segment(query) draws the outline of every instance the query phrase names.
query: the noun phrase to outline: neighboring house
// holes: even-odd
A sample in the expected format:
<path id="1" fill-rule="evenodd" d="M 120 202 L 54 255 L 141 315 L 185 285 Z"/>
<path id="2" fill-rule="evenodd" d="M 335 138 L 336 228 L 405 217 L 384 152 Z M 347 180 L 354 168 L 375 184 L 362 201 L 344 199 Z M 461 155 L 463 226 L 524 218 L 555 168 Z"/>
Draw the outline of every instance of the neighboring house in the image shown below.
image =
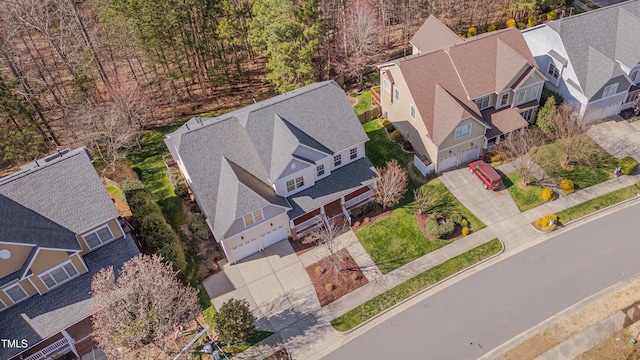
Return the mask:
<path id="1" fill-rule="evenodd" d="M 0 359 L 49 359 L 70 352 L 78 356 L 91 351 L 95 344 L 90 337 L 92 330 L 90 318 L 92 301 L 90 297 L 92 275 L 109 265 L 119 269 L 125 261 L 137 255 L 138 250 L 133 241 L 123 230 L 118 220 L 119 214 L 94 168 L 87 149 L 81 148 L 72 151 L 65 150 L 23 166 L 19 172 L 0 178 L 0 340 Z"/>
<path id="2" fill-rule="evenodd" d="M 442 172 L 481 157 L 487 150 L 495 147 L 505 136 L 534 122 L 545 77 L 539 70 L 520 32 L 514 28 L 487 33 L 463 40 L 431 15 L 411 40 L 414 54 L 379 66 L 381 73 L 381 104 L 384 117 L 388 117 L 411 143 L 418 154 L 414 163 L 425 173 L 432 169 L 422 167 L 424 157 L 433 165 L 435 172 Z"/>
<path id="3" fill-rule="evenodd" d="M 230 263 L 234 263 L 283 239 L 301 236 L 319 224 L 337 216 L 348 216 L 348 209 L 371 199 L 376 176 L 375 170 L 365 155 L 365 143 L 368 138 L 341 88 L 335 83 L 330 81 L 310 85 L 240 109 L 216 118 L 194 118 L 166 137 L 165 142 L 203 213 L 216 241 L 220 243 Z"/>
<path id="4" fill-rule="evenodd" d="M 577 102 L 586 122 L 589 122 L 618 114 L 621 110 L 632 107 L 640 89 L 640 43 L 638 39 L 640 32 L 640 1 L 636 0 L 622 3 L 554 21 L 522 31 L 523 35 L 540 68 L 548 77 L 547 87 L 559 93 L 567 100 Z"/>

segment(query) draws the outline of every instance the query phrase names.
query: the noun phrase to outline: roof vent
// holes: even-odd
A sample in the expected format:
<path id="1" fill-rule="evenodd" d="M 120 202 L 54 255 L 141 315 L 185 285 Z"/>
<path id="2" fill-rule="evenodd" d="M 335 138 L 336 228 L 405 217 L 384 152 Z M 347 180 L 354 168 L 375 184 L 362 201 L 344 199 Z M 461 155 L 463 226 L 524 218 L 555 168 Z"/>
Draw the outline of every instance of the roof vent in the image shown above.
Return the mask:
<path id="1" fill-rule="evenodd" d="M 292 162 L 290 165 L 290 167 L 292 170 L 296 168 L 296 164 Z"/>
<path id="2" fill-rule="evenodd" d="M 5 260 L 9 259 L 11 256 L 12 255 L 10 250 L 8 249 L 1 249 L 0 252 L 0 259 Z"/>

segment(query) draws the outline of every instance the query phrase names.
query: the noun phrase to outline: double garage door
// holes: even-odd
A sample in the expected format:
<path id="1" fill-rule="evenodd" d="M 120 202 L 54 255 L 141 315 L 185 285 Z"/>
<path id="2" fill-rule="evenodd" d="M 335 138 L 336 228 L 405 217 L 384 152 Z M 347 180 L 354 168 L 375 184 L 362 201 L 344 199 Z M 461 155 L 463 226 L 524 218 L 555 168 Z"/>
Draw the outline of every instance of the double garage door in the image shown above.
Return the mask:
<path id="1" fill-rule="evenodd" d="M 479 158 L 479 151 L 481 147 L 478 146 L 465 150 L 460 153 L 457 153 L 445 158 L 440 159 L 439 168 L 438 166 L 439 172 L 441 172 L 455 167 L 459 164 L 466 163 Z"/>
<path id="2" fill-rule="evenodd" d="M 233 257 L 236 262 L 253 254 L 260 251 L 260 242 L 262 245 L 262 249 L 266 248 L 270 246 L 287 237 L 286 231 L 283 224 L 281 226 L 275 229 L 269 231 L 265 233 L 260 236 L 260 241 L 259 243 L 258 238 L 251 239 L 232 248 Z"/>

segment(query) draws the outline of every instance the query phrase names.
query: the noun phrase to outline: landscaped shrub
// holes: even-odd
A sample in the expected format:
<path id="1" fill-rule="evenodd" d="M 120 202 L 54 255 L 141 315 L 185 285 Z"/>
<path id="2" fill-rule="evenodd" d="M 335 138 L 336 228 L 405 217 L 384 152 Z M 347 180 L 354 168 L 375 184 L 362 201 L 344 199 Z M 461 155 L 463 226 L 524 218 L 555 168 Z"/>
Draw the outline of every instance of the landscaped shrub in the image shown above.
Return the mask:
<path id="1" fill-rule="evenodd" d="M 390 126 L 385 127 L 386 132 L 390 134 L 396 130 L 395 126 L 392 124 L 388 125 Z"/>
<path id="2" fill-rule="evenodd" d="M 186 217 L 183 205 L 183 199 L 176 196 L 172 196 L 161 201 L 159 205 L 161 206 L 165 218 L 170 225 L 175 229 L 179 229 L 186 221 Z"/>
<path id="3" fill-rule="evenodd" d="M 516 25 L 519 30 L 522 30 L 526 28 L 526 24 L 523 22 L 517 22 L 517 25 Z"/>
<path id="4" fill-rule="evenodd" d="M 457 211 L 453 211 L 446 217 L 450 220 L 457 224 L 461 224 L 463 219 L 463 218 L 462 214 Z"/>
<path id="5" fill-rule="evenodd" d="M 434 237 L 441 239 L 449 235 L 453 232 L 455 228 L 455 224 L 452 220 L 443 218 L 439 220 L 436 215 L 431 215 L 427 218 L 426 225 L 426 231 Z"/>
<path id="6" fill-rule="evenodd" d="M 553 10 L 548 13 L 547 14 L 547 21 L 552 21 L 557 19 L 557 11 L 555 10 Z"/>
<path id="7" fill-rule="evenodd" d="M 187 227 L 190 232 L 198 239 L 202 241 L 211 239 L 211 234 L 202 214 L 198 213 L 188 215 L 189 216 L 187 220 Z"/>
<path id="8" fill-rule="evenodd" d="M 560 182 L 559 186 L 562 191 L 566 194 L 570 194 L 574 192 L 575 190 L 573 181 L 569 179 L 564 179 Z"/>
<path id="9" fill-rule="evenodd" d="M 487 28 L 487 32 L 491 32 L 496 30 L 497 28 L 495 24 L 490 24 Z"/>
<path id="10" fill-rule="evenodd" d="M 477 33 L 477 29 L 473 26 L 469 28 L 467 33 L 467 37 L 469 38 L 475 36 Z"/>
<path id="11" fill-rule="evenodd" d="M 556 214 L 550 214 L 544 216 L 536 221 L 535 224 L 541 228 L 544 231 L 549 232 L 547 231 L 552 231 L 556 229 L 558 225 L 558 218 Z"/>
<path id="12" fill-rule="evenodd" d="M 485 156 L 485 161 L 489 163 L 494 163 L 499 162 L 503 160 L 500 153 L 496 151 L 489 151 L 491 152 L 487 152 Z"/>
<path id="13" fill-rule="evenodd" d="M 255 323 L 256 319 L 249 309 L 249 304 L 245 299 L 239 300 L 231 298 L 221 306 L 218 313 L 214 315 L 215 328 L 220 340 L 223 344 L 241 344 L 245 342 L 249 336 L 255 332 Z"/>
<path id="14" fill-rule="evenodd" d="M 462 232 L 462 236 L 467 236 L 469 234 L 470 230 L 468 227 L 463 227 L 461 231 Z"/>
<path id="15" fill-rule="evenodd" d="M 620 173 L 624 175 L 629 175 L 634 174 L 638 167 L 638 161 L 634 158 L 629 156 L 621 158 L 618 162 L 618 166 L 621 168 Z"/>
<path id="16" fill-rule="evenodd" d="M 512 28 L 516 26 L 516 21 L 513 19 L 508 19 L 505 24 L 506 28 Z"/>
<path id="17" fill-rule="evenodd" d="M 413 149 L 413 147 L 410 141 L 408 140 L 404 140 L 403 145 L 403 149 L 407 151 L 412 151 Z"/>
<path id="18" fill-rule="evenodd" d="M 394 130 L 390 135 L 391 140 L 392 140 L 399 143 L 403 141 L 404 139 L 402 133 L 398 130 Z"/>
<path id="19" fill-rule="evenodd" d="M 187 185 L 183 178 L 178 169 L 174 167 L 170 167 L 167 172 L 167 177 L 177 197 L 185 199 L 189 197 Z"/>
<path id="20" fill-rule="evenodd" d="M 538 20 L 537 17 L 538 16 L 532 15 L 528 18 L 528 22 L 527 25 L 528 27 L 532 27 L 536 25 Z"/>
<path id="21" fill-rule="evenodd" d="M 386 118 L 381 120 L 381 125 L 386 128 L 387 127 L 391 125 L 392 124 L 390 120 Z"/>
<path id="22" fill-rule="evenodd" d="M 554 196 L 552 188 L 546 187 L 542 190 L 541 197 L 544 202 L 548 202 L 554 199 Z"/>
<path id="23" fill-rule="evenodd" d="M 370 202 L 352 209 L 350 211 L 351 216 L 357 218 L 361 217 L 377 209 L 378 208 L 378 204 L 374 201 L 370 201 Z"/>

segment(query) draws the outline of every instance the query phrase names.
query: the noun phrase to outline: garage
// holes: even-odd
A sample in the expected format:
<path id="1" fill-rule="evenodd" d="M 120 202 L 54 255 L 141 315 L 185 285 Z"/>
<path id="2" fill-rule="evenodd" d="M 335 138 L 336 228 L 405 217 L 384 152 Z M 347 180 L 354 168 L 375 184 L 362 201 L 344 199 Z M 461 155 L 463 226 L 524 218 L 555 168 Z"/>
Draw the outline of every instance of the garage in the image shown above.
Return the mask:
<path id="1" fill-rule="evenodd" d="M 605 118 L 617 115 L 619 112 L 619 110 L 621 103 L 615 103 L 615 104 L 608 106 L 603 109 L 602 118 Z"/>
<path id="2" fill-rule="evenodd" d="M 236 262 L 255 253 L 259 251 L 259 247 L 257 239 L 253 239 L 248 241 L 240 244 L 232 248 L 232 254 L 235 261 Z"/>
<path id="3" fill-rule="evenodd" d="M 457 153 L 455 154 L 445 158 L 440 159 L 438 166 L 438 171 L 440 172 L 456 167 L 458 163 L 458 155 Z"/>
<path id="4" fill-rule="evenodd" d="M 282 240 L 287 238 L 286 230 L 283 224 L 281 226 L 266 233 L 261 236 L 261 241 L 263 249 L 268 247 Z"/>
<path id="5" fill-rule="evenodd" d="M 467 163 L 471 161 L 475 160 L 479 158 L 480 148 L 481 147 L 477 146 L 470 149 L 463 151 L 461 157 L 461 163 Z"/>

